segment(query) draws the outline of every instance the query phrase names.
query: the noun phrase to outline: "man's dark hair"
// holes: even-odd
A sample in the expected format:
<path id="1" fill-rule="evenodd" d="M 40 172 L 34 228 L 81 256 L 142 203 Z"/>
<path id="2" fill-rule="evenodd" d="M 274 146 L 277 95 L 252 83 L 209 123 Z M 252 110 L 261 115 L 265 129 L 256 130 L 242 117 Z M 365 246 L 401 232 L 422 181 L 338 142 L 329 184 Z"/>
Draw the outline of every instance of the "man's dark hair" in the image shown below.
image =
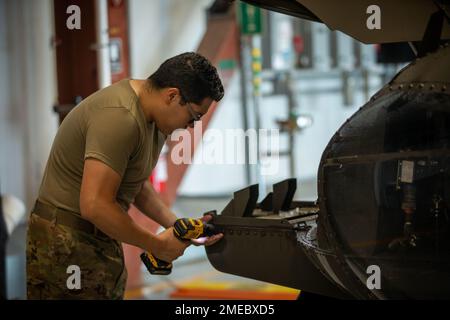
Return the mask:
<path id="1" fill-rule="evenodd" d="M 206 58 L 199 54 L 192 52 L 188 52 L 172 57 L 161 64 L 157 71 L 148 78 L 152 86 L 159 89 L 170 87 L 175 87 L 179 89 L 182 97 L 182 103 L 192 102 L 196 104 L 200 104 L 202 100 L 208 97 L 216 101 L 220 101 L 224 94 L 224 89 L 216 69 Z"/>

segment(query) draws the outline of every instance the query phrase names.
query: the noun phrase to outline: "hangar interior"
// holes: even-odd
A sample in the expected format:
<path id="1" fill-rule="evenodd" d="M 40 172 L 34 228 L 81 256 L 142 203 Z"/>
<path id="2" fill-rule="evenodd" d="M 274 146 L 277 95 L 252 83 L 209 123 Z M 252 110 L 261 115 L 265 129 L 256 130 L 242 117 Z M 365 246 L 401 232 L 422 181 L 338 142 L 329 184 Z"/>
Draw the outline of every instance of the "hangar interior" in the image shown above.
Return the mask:
<path id="1" fill-rule="evenodd" d="M 274 189 L 273 184 L 295 177 L 293 198 L 298 201 L 313 202 L 317 200 L 319 165 L 323 153 L 334 133 L 402 68 L 415 57 L 407 43 L 383 44 L 365 44 L 324 24 L 253 6 L 240 1 L 185 0 L 0 0 L 0 118 L 0 190 L 4 212 L 12 209 L 24 215 L 7 239 L 3 274 L 5 281 L 4 295 L 8 299 L 26 299 L 25 255 L 27 219 L 35 201 L 52 143 L 59 125 L 70 110 L 91 93 L 125 78 L 145 79 L 166 59 L 183 52 L 194 51 L 203 54 L 217 67 L 225 88 L 225 98 L 210 110 L 199 125 L 203 128 L 194 150 L 192 164 L 176 164 L 170 156 L 176 141 L 167 142 L 150 179 L 162 198 L 179 217 L 198 218 L 205 212 L 215 210 L 219 213 L 226 208 L 236 191 L 257 184 L 256 202 L 260 203 Z M 124 244 L 128 276 L 126 299 L 297 299 L 300 290 L 218 271 L 209 262 L 203 247 L 191 247 L 176 261 L 171 276 L 150 275 L 139 259 L 140 249 Z M 81 15 L 81 28 L 72 30 L 66 25 L 72 12 L 67 9 L 72 5 L 79 6 Z M 140 214 L 133 206 L 129 213 L 138 223 L 157 233 L 160 227 Z M 256 161 L 226 161 L 227 155 L 251 157 L 252 152 Z M 253 130 L 256 141 L 251 139 L 235 142 L 249 130 Z M 267 131 L 271 134 L 271 143 L 267 143 Z"/>

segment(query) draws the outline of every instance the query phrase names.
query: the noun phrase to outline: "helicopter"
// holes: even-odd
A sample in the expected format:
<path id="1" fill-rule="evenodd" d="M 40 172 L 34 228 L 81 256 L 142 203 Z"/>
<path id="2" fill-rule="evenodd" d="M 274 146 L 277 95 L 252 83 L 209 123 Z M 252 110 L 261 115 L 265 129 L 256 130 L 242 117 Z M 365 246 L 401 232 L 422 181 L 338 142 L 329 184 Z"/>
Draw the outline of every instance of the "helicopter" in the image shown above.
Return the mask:
<path id="1" fill-rule="evenodd" d="M 340 299 L 450 299 L 450 45 L 450 5 L 448 1 L 416 0 L 412 1 L 364 0 L 333 1 L 329 0 L 244 0 L 249 4 L 300 18 L 325 24 L 332 30 L 339 30 L 359 41 L 369 44 L 399 42 L 408 42 L 415 54 L 414 60 L 401 70 L 340 127 L 331 139 L 323 152 L 318 169 L 317 201 L 297 201 L 293 199 L 297 185 L 295 177 L 273 184 L 273 190 L 258 204 L 258 185 L 253 185 L 235 192 L 233 198 L 220 214 L 215 215 L 212 222 L 225 235 L 221 242 L 205 248 L 210 263 L 219 271 L 299 289 L 305 292 Z"/>

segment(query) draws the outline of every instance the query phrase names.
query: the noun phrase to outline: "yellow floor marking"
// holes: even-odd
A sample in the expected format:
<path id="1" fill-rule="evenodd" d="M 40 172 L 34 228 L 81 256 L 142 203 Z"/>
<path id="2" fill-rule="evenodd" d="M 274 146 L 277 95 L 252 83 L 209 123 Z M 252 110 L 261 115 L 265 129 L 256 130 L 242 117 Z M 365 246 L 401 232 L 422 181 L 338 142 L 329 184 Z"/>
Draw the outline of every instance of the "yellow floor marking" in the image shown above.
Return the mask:
<path id="1" fill-rule="evenodd" d="M 300 290 L 268 283 L 248 283 L 236 281 L 215 281 L 210 278 L 224 274 L 216 270 L 212 270 L 199 275 L 196 275 L 183 278 L 179 280 L 173 280 L 165 281 L 160 283 L 145 285 L 141 287 L 127 290 L 125 293 L 125 300 L 141 299 L 154 293 L 157 293 L 167 289 L 183 290 L 184 289 L 190 290 L 194 289 L 205 290 L 213 290 L 254 291 L 262 293 L 266 293 L 299 294 Z"/>
<path id="2" fill-rule="evenodd" d="M 156 293 L 164 290 L 168 288 L 173 288 L 173 286 L 178 287 L 191 282 L 201 281 L 203 280 L 220 274 L 221 273 L 215 270 L 211 271 L 207 272 L 200 275 L 196 275 L 187 277 L 180 280 L 172 280 L 165 282 L 155 284 L 145 285 L 141 287 L 126 290 L 125 294 L 125 298 L 130 300 L 142 298 L 147 295 L 153 292 Z"/>

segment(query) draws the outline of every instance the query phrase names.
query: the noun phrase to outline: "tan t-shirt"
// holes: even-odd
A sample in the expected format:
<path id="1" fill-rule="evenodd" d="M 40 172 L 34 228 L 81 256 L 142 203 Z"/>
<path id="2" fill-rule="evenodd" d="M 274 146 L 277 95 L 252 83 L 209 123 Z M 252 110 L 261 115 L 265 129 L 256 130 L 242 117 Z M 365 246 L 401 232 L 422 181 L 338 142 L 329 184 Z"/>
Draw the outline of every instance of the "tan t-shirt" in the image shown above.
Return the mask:
<path id="1" fill-rule="evenodd" d="M 59 129 L 54 140 L 39 192 L 39 200 L 71 211 L 80 212 L 79 197 L 85 158 L 94 158 L 100 160 L 117 172 L 123 178 L 117 193 L 117 200 L 123 209 L 127 210 L 140 190 L 143 183 L 150 175 L 152 170 L 155 166 L 166 137 L 156 126 L 154 122 L 147 122 L 137 96 L 129 83 L 128 78 L 96 92 L 85 99 L 66 116 Z"/>

